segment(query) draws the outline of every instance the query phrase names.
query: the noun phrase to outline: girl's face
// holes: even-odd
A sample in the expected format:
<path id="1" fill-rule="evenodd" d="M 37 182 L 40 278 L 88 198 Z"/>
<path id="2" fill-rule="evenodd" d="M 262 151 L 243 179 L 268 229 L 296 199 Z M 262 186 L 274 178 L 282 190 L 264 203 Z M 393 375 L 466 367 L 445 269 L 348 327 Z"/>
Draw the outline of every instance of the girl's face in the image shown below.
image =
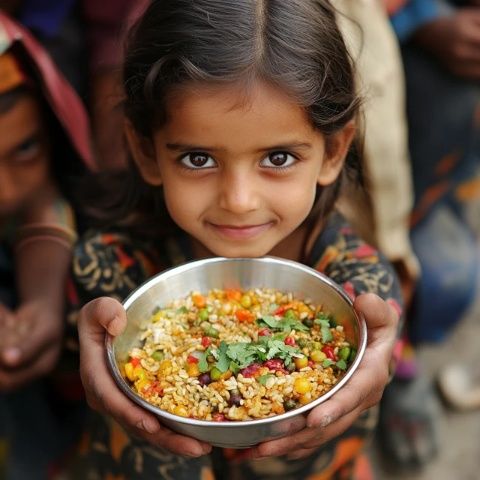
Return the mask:
<path id="1" fill-rule="evenodd" d="M 304 110 L 282 91 L 264 83 L 258 83 L 246 99 L 233 87 L 200 87 L 179 92 L 168 101 L 169 118 L 166 124 L 156 131 L 150 141 L 140 137 L 127 126 L 127 136 L 135 159 L 145 180 L 154 185 L 162 185 L 168 210 L 173 220 L 196 240 L 211 254 L 228 257 L 255 257 L 276 253 L 280 247 L 284 251 L 293 235 L 312 209 L 317 185 L 325 186 L 335 181 L 343 165 L 343 160 L 354 132 L 352 125 L 329 139 L 328 147 L 322 134 L 313 128 Z"/>
<path id="2" fill-rule="evenodd" d="M 0 219 L 18 212 L 28 205 L 47 182 L 49 177 L 50 154 L 48 141 L 39 104 L 33 96 L 25 94 L 6 112 L 0 114 Z"/>

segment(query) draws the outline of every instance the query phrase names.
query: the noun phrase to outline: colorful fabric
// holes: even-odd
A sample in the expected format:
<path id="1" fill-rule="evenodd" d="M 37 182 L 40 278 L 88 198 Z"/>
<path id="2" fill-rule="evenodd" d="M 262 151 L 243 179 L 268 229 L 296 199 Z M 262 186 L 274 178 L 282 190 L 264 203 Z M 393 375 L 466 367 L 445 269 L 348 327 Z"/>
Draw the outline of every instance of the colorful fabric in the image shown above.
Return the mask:
<path id="1" fill-rule="evenodd" d="M 299 460 L 277 458 L 248 461 L 237 460 L 230 450 L 214 449 L 213 454 L 197 459 L 187 459 L 153 447 L 138 439 L 129 437 L 122 428 L 111 419 L 93 412 L 78 456 L 70 474 L 73 479 L 95 478 L 102 479 L 132 480 L 153 478 L 182 480 L 207 479 L 256 479 L 309 480 L 371 478 L 357 475 L 369 473 L 368 464 L 360 455 L 376 425 L 377 411 L 374 407 L 363 414 L 357 422 L 339 438 L 321 448 L 312 456 Z M 78 310 L 85 302 L 102 295 L 112 296 L 122 300 L 139 284 L 154 273 L 183 262 L 193 260 L 186 236 L 168 239 L 158 247 L 134 242 L 124 233 L 100 233 L 92 232 L 80 241 L 75 250 L 70 295 L 70 320 L 74 326 Z M 307 263 L 330 277 L 344 288 L 352 298 L 361 293 L 374 291 L 401 311 L 400 289 L 392 269 L 382 256 L 359 238 L 340 215 L 333 215 L 324 230 L 317 238 Z"/>
<path id="2" fill-rule="evenodd" d="M 441 15 L 444 15 L 450 11 L 448 3 L 444 0 L 409 0 L 402 8 L 396 9 L 391 18 L 392 24 L 400 41 L 406 41 L 412 33 L 422 25 Z"/>

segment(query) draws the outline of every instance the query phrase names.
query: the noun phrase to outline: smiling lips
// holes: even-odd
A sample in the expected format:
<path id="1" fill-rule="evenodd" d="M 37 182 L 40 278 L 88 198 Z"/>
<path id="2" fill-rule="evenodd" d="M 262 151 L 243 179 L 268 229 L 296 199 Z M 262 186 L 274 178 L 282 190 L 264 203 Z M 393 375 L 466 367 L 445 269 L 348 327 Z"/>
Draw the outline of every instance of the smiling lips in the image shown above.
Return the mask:
<path id="1" fill-rule="evenodd" d="M 224 225 L 209 223 L 210 227 L 214 229 L 218 233 L 222 236 L 230 239 L 237 240 L 245 240 L 253 238 L 259 235 L 269 229 L 273 224 L 273 222 L 265 222 L 267 223 L 252 225 L 243 225 L 239 226 L 233 225 Z"/>

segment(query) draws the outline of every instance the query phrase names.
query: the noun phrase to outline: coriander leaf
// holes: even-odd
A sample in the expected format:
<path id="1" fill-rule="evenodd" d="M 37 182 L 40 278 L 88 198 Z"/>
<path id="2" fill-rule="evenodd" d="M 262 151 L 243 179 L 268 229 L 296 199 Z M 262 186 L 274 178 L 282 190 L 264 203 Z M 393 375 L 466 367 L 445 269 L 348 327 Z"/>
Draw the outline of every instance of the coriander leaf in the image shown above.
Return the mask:
<path id="1" fill-rule="evenodd" d="M 326 359 L 322 362 L 322 366 L 325 368 L 329 367 L 330 366 L 335 363 L 330 359 Z"/>
<path id="2" fill-rule="evenodd" d="M 232 361 L 231 360 L 229 367 L 233 374 L 237 374 L 240 369 L 239 365 L 236 362 Z"/>
<path id="3" fill-rule="evenodd" d="M 273 329 L 278 329 L 279 327 L 278 328 L 279 321 L 277 320 L 272 316 L 265 316 L 258 320 L 259 325 L 260 324 L 265 325 Z"/>
<path id="4" fill-rule="evenodd" d="M 345 361 L 346 360 L 341 359 L 337 361 L 336 364 L 335 364 L 338 369 L 342 370 L 346 370 L 347 365 Z"/>
<path id="5" fill-rule="evenodd" d="M 333 338 L 332 334 L 329 327 L 323 326 L 321 328 L 322 342 L 325 343 L 326 343 L 332 340 Z"/>
<path id="6" fill-rule="evenodd" d="M 256 359 L 257 353 L 254 344 L 242 342 L 239 342 L 228 345 L 226 352 L 230 360 L 234 361 L 238 364 L 240 368 L 244 368 L 250 364 Z"/>
<path id="7" fill-rule="evenodd" d="M 317 318 L 314 320 L 314 324 L 319 325 L 322 327 L 326 327 L 329 328 L 330 326 L 330 325 L 329 321 L 324 319 Z"/>
<path id="8" fill-rule="evenodd" d="M 218 357 L 217 361 L 215 365 L 222 373 L 227 371 L 229 367 L 230 363 L 230 359 L 228 357 L 226 351 L 227 353 L 228 346 L 226 342 L 222 341 L 217 352 L 218 353 Z"/>

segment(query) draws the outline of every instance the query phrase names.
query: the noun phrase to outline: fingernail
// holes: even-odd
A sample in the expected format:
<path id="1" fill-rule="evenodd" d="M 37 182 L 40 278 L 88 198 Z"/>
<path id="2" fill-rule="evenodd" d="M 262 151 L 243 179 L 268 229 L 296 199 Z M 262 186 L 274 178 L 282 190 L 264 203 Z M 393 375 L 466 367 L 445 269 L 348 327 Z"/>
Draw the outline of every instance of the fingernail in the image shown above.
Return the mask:
<path id="1" fill-rule="evenodd" d="M 320 422 L 320 426 L 322 427 L 326 427 L 332 423 L 333 423 L 334 419 L 335 418 L 331 415 L 325 415 Z"/>
<path id="2" fill-rule="evenodd" d="M 15 347 L 5 349 L 2 353 L 2 356 L 5 362 L 13 364 L 18 362 L 19 361 L 21 357 L 21 353 L 20 349 Z"/>

